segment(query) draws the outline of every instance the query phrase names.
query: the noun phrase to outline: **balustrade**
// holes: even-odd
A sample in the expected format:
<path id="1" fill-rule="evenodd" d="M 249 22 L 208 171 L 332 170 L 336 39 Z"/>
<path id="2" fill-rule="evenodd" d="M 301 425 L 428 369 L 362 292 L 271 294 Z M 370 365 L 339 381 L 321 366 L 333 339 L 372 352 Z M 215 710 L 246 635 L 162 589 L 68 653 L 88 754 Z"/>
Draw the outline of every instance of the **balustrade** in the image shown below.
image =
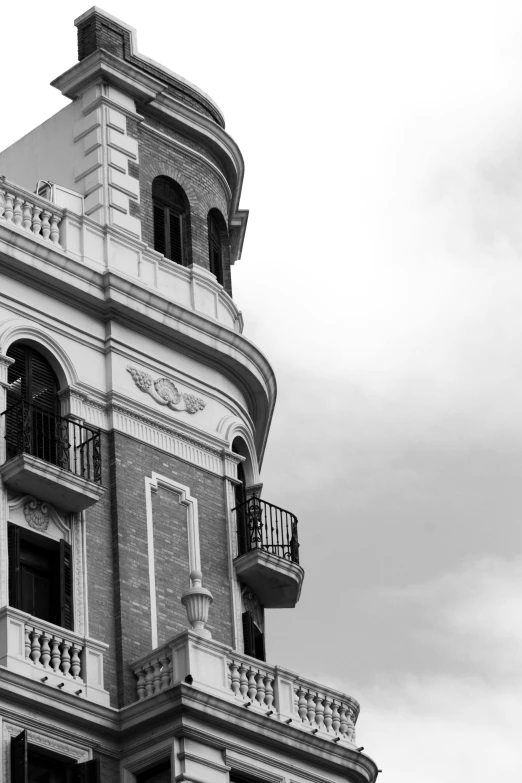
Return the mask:
<path id="1" fill-rule="evenodd" d="M 81 656 L 84 647 L 77 642 L 68 640 L 63 636 L 55 634 L 37 626 L 25 624 L 25 657 L 31 661 L 35 666 L 40 666 L 44 669 L 50 669 L 55 673 L 81 681 Z"/>
<path id="2" fill-rule="evenodd" d="M 30 193 L 19 187 L 7 182 L 4 178 L 0 177 L 0 222 L 11 224 L 58 246 L 60 242 L 60 233 L 59 228 L 63 215 L 63 211 L 50 202 Z"/>
<path id="3" fill-rule="evenodd" d="M 342 740 L 355 743 L 355 725 L 359 710 L 358 703 L 346 695 L 302 678 L 284 669 L 264 663 L 233 651 L 229 648 L 213 641 L 200 638 L 190 632 L 183 632 L 133 665 L 133 672 L 137 680 L 137 700 L 142 700 L 152 697 L 181 682 L 186 682 L 210 691 L 222 698 L 236 702 L 249 709 L 270 718 L 298 727 L 313 734 L 320 733 L 336 741 Z M 221 659 L 223 668 L 215 662 Z"/>

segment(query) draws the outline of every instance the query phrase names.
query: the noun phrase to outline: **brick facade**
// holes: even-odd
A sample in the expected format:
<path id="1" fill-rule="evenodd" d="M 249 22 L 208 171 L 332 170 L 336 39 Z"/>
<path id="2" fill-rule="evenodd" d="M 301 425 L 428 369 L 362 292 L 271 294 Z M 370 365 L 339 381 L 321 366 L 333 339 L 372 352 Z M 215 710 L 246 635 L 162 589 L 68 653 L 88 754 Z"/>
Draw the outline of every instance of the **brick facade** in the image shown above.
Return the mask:
<path id="1" fill-rule="evenodd" d="M 233 624 L 228 566 L 227 538 L 223 479 L 118 432 L 114 432 L 104 438 L 104 484 L 109 488 L 104 499 L 86 513 L 90 634 L 111 644 L 105 655 L 105 687 L 110 690 L 112 706 L 122 706 L 136 700 L 136 681 L 129 664 L 152 649 L 151 634 L 145 479 L 155 472 L 187 486 L 198 502 L 201 563 L 205 586 L 211 590 L 214 600 L 210 612 L 208 627 L 214 639 L 229 645 L 233 644 Z M 154 537 L 158 640 L 161 644 L 187 627 L 187 615 L 179 599 L 189 584 L 189 569 L 186 507 L 180 505 L 178 493 L 161 488 L 151 498 Z"/>

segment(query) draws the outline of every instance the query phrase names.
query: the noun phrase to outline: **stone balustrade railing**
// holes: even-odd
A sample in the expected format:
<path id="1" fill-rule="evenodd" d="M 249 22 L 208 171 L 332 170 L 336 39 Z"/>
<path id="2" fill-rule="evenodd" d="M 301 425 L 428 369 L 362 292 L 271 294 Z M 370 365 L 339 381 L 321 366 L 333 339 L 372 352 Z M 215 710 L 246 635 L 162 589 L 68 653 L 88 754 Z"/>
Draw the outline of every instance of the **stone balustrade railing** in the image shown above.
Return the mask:
<path id="1" fill-rule="evenodd" d="M 49 668 L 56 673 L 60 672 L 65 677 L 70 677 L 83 683 L 81 676 L 81 656 L 83 649 L 82 641 L 73 641 L 66 636 L 47 630 L 41 624 L 35 625 L 31 622 L 25 624 L 25 657 L 31 661 L 33 665 L 40 667 L 45 670 Z"/>
<path id="2" fill-rule="evenodd" d="M 60 232 L 59 227 L 63 217 L 63 211 L 50 202 L 8 181 L 4 177 L 0 177 L 0 221 L 20 228 L 56 245 L 60 245 Z"/>
<path id="3" fill-rule="evenodd" d="M 109 693 L 104 689 L 103 668 L 103 654 L 108 645 L 43 621 L 11 607 L 2 607 L 0 611 L 0 665 L 12 671 L 73 695 L 104 705 L 109 707 Z"/>
<path id="4" fill-rule="evenodd" d="M 137 682 L 137 699 L 142 700 L 155 695 L 180 682 L 187 682 L 274 719 L 278 719 L 314 734 L 319 733 L 334 740 L 355 743 L 355 725 L 359 711 L 359 703 L 347 695 L 300 677 L 296 674 L 280 667 L 267 664 L 237 653 L 222 644 L 198 636 L 187 630 L 138 661 L 132 666 Z"/>

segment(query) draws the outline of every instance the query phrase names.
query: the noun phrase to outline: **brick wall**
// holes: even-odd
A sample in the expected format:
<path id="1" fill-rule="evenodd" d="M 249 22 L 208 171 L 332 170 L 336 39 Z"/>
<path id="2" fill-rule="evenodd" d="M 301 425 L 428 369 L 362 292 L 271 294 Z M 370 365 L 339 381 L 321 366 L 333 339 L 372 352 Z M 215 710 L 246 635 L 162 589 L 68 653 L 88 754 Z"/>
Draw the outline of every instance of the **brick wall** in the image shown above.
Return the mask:
<path id="1" fill-rule="evenodd" d="M 140 205 L 143 240 L 153 247 L 154 243 L 152 207 L 152 183 L 155 177 L 163 175 L 171 177 L 184 189 L 190 204 L 189 228 L 190 250 L 189 262 L 209 268 L 208 232 L 208 214 L 211 208 L 218 209 L 226 220 L 229 210 L 229 199 L 220 177 L 212 168 L 199 158 L 192 156 L 177 146 L 158 136 L 151 128 L 159 130 L 167 135 L 168 128 L 158 123 L 155 119 L 148 117 L 145 123 L 139 124 L 130 121 L 128 132 L 138 138 L 140 163 L 139 170 L 140 192 Z M 225 290 L 232 296 L 230 264 L 228 251 L 224 247 L 223 258 L 223 278 Z M 169 131 L 169 135 L 178 142 L 181 138 L 184 145 L 194 147 L 194 143 L 176 133 Z M 205 151 L 205 156 L 215 165 L 211 155 Z"/>
<path id="2" fill-rule="evenodd" d="M 110 645 L 104 654 L 104 670 L 105 688 L 110 691 L 111 706 L 118 706 L 117 685 L 117 671 L 114 592 L 115 575 L 112 548 L 111 497 L 110 462 L 109 453 L 109 435 L 102 433 L 101 447 L 102 451 L 102 484 L 106 489 L 105 496 L 85 512 L 89 631 L 89 636 Z"/>
<path id="3" fill-rule="evenodd" d="M 198 499 L 201 562 L 205 586 L 210 589 L 214 597 L 208 626 L 216 640 L 232 645 L 232 620 L 231 597 L 228 569 L 224 492 L 222 479 L 147 445 L 119 433 L 113 433 L 111 454 L 115 591 L 116 653 L 119 661 L 118 706 L 136 701 L 136 682 L 129 663 L 151 651 L 151 634 L 145 492 L 145 479 L 154 471 L 189 487 L 192 495 Z M 180 595 L 188 586 L 189 566 L 185 507 L 181 506 L 176 493 L 160 489 L 152 501 L 155 546 L 156 592 L 159 639 L 160 643 L 188 627 L 186 614 L 180 603 Z"/>

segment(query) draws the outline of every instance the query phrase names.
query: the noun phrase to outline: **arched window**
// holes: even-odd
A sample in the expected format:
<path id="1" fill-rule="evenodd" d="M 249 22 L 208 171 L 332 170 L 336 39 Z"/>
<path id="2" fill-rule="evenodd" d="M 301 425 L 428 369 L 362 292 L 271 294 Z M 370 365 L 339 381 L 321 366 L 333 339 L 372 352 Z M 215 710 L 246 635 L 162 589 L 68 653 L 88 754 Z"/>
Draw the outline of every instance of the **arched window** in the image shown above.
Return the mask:
<path id="1" fill-rule="evenodd" d="M 8 374 L 7 407 L 21 400 L 33 404 L 53 414 L 59 413 L 58 382 L 55 374 L 49 362 L 37 351 L 24 344 L 14 343 L 7 351 L 7 356 L 15 360 L 9 367 Z"/>
<path id="2" fill-rule="evenodd" d="M 208 230 L 209 252 L 209 269 L 216 277 L 219 283 L 223 286 L 223 233 L 227 231 L 223 218 L 217 210 L 210 210 L 208 217 Z"/>
<path id="3" fill-rule="evenodd" d="M 248 551 L 247 540 L 247 512 L 246 503 L 247 499 L 245 471 L 242 461 L 237 466 L 237 472 L 239 483 L 235 484 L 234 488 L 235 494 L 235 500 L 236 516 L 238 536 L 238 544 L 239 554 L 243 554 Z M 232 447 L 235 454 L 240 454 L 237 438 Z"/>
<path id="4" fill-rule="evenodd" d="M 155 178 L 152 185 L 154 242 L 154 249 L 176 263 L 187 266 L 189 262 L 188 233 L 188 218 L 189 212 L 187 198 L 182 188 L 170 178 L 163 176 Z"/>
<path id="5" fill-rule="evenodd" d="M 60 407 L 58 394 L 59 384 L 53 369 L 45 357 L 36 350 L 22 343 L 14 343 L 7 351 L 7 356 L 15 360 L 8 368 L 8 381 L 6 415 L 6 439 L 8 460 L 23 451 L 51 463 L 60 465 L 67 461 L 67 430 L 62 435 L 59 417 Z"/>

